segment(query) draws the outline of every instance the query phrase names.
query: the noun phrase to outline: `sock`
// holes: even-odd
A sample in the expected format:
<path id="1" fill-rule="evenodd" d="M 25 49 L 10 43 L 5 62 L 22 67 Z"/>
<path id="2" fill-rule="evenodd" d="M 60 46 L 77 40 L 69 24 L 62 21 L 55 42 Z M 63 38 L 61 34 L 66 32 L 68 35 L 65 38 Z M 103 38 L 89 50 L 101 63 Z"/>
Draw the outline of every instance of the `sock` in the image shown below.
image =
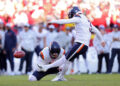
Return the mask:
<path id="1" fill-rule="evenodd" d="M 46 65 L 44 66 L 48 69 L 53 67 L 57 67 L 60 66 L 65 63 L 66 63 L 67 60 L 66 59 L 64 54 L 60 59 L 52 63 L 53 64 Z"/>
<path id="2" fill-rule="evenodd" d="M 87 60 L 85 60 L 85 65 L 87 69 L 87 71 L 89 71 L 88 64 Z"/>
<path id="3" fill-rule="evenodd" d="M 72 63 L 72 69 L 74 69 L 74 60 Z"/>
<path id="4" fill-rule="evenodd" d="M 71 71 L 70 71 L 70 74 L 73 74 L 74 71 L 74 61 L 72 62 L 72 64 L 71 64 Z M 75 59 L 74 59 L 75 60 Z"/>

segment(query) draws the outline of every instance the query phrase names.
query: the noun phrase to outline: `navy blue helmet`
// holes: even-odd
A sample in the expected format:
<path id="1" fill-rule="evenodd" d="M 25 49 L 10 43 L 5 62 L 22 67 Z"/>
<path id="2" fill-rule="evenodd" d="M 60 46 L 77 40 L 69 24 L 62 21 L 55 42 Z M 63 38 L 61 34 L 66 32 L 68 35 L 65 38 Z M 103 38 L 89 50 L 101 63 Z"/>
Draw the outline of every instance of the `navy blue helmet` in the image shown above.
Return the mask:
<path id="1" fill-rule="evenodd" d="M 71 8 L 68 14 L 68 17 L 71 18 L 78 12 L 81 10 L 76 6 L 75 6 Z"/>
<path id="2" fill-rule="evenodd" d="M 57 42 L 53 41 L 50 46 L 49 48 L 50 52 L 50 56 L 54 59 L 57 57 L 53 54 L 55 54 L 59 55 L 61 48 L 60 50 L 60 46 Z"/>

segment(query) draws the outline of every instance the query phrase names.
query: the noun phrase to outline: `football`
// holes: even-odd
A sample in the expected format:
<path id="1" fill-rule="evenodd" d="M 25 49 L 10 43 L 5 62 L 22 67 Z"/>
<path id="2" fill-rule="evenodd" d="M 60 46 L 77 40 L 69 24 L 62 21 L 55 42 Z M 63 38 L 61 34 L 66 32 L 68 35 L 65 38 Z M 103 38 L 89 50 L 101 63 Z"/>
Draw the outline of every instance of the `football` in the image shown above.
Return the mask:
<path id="1" fill-rule="evenodd" d="M 17 51 L 14 53 L 14 57 L 17 58 L 21 58 L 25 56 L 25 52 L 23 51 Z"/>

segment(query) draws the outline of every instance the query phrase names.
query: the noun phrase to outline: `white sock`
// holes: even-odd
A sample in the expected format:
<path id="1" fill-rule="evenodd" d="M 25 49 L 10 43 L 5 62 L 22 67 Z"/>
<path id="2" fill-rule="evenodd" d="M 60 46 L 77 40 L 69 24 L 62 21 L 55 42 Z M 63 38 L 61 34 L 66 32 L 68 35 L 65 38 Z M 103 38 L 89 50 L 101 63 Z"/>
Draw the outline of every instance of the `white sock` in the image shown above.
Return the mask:
<path id="1" fill-rule="evenodd" d="M 66 61 L 65 55 L 63 56 L 58 60 L 52 63 L 53 64 L 46 65 L 44 66 L 48 69 L 53 67 L 57 67 L 60 66 L 65 63 L 66 63 L 67 59 Z"/>
<path id="2" fill-rule="evenodd" d="M 86 59 L 85 61 L 85 65 L 87 69 L 87 72 L 89 70 L 88 65 L 88 63 Z"/>
<path id="3" fill-rule="evenodd" d="M 80 70 L 79 58 L 78 58 L 76 62 L 77 62 L 77 68 L 79 72 Z"/>
<path id="4" fill-rule="evenodd" d="M 74 69 L 74 60 L 72 63 L 72 69 Z"/>

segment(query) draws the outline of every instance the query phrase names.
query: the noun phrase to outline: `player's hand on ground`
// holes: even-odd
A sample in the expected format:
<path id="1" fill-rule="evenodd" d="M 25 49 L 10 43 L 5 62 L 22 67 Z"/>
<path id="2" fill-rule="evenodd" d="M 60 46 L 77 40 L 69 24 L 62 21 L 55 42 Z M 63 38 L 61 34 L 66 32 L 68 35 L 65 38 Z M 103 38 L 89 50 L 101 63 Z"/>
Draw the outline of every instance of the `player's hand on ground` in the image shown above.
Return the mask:
<path id="1" fill-rule="evenodd" d="M 41 71 L 39 63 L 38 65 L 37 63 L 36 70 L 40 72 Z"/>

